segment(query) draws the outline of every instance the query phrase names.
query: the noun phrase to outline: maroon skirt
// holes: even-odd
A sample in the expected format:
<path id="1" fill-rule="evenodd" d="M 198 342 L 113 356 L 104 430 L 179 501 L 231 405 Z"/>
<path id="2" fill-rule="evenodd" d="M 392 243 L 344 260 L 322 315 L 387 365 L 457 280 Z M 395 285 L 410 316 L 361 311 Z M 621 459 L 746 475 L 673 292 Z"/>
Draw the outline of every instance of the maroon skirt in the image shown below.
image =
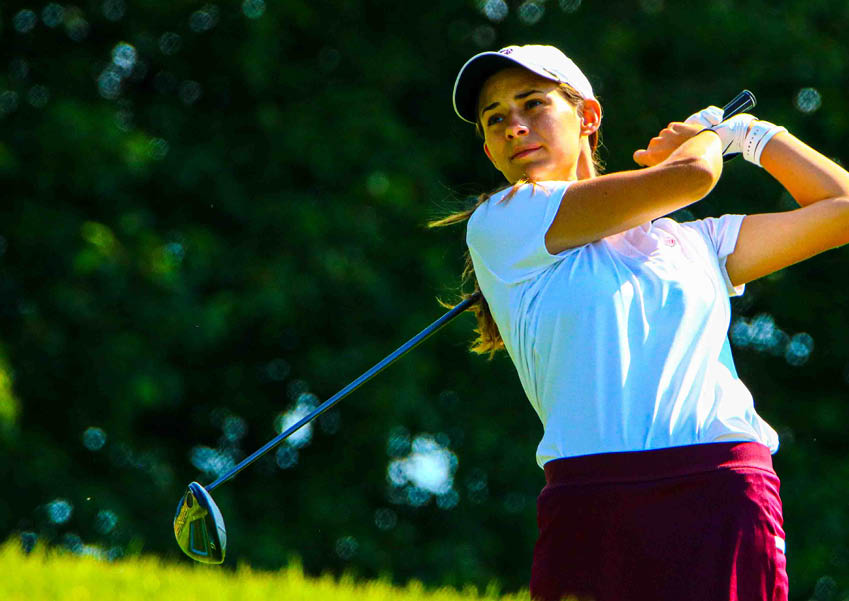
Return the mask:
<path id="1" fill-rule="evenodd" d="M 788 596 L 782 513 L 778 481 L 768 448 L 755 442 L 704 444 L 648 451 L 600 454 L 554 460 L 545 464 L 546 484 L 538 498 L 539 537 L 535 547 L 530 588 L 532 600 L 556 601 L 566 598 L 600 601 L 786 601 Z"/>

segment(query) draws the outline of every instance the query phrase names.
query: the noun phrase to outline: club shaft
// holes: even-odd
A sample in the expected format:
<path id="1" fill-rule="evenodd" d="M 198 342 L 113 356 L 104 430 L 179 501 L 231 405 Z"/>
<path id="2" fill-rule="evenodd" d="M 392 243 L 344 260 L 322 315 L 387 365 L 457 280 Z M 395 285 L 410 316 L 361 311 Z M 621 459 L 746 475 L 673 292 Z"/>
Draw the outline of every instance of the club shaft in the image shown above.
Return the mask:
<path id="1" fill-rule="evenodd" d="M 473 304 L 479 300 L 480 296 L 478 292 L 458 304 L 419 333 L 334 395 L 310 413 L 278 435 L 205 488 L 210 491 L 227 481 L 284 441 L 289 436 L 331 408 L 348 395 L 385 369 L 405 354 L 420 344 Z"/>

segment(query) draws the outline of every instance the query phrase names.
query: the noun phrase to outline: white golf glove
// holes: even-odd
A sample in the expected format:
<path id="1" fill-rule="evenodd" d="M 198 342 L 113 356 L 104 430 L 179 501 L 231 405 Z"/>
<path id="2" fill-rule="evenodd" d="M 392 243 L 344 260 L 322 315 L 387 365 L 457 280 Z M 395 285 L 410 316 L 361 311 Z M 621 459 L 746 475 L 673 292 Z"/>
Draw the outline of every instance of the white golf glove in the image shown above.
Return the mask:
<path id="1" fill-rule="evenodd" d="M 750 123 L 756 118 L 752 115 L 743 113 L 726 120 L 722 121 L 722 109 L 715 106 L 710 106 L 686 118 L 685 123 L 699 124 L 714 131 L 720 136 L 723 149 L 722 153 L 724 161 L 735 157 L 743 152 Z"/>
<path id="2" fill-rule="evenodd" d="M 687 123 L 699 124 L 706 128 L 710 128 L 715 125 L 721 122 L 723 111 L 718 107 L 714 106 L 710 106 L 688 117 L 684 122 Z"/>
<path id="3" fill-rule="evenodd" d="M 760 166 L 760 157 L 768 141 L 776 134 L 787 130 L 783 127 L 775 125 L 767 121 L 758 120 L 754 116 L 743 113 L 725 121 L 722 120 L 722 109 L 715 106 L 710 106 L 686 118 L 685 123 L 699 124 L 714 131 L 720 136 L 723 147 L 723 160 L 728 160 L 742 153 L 746 160 Z"/>

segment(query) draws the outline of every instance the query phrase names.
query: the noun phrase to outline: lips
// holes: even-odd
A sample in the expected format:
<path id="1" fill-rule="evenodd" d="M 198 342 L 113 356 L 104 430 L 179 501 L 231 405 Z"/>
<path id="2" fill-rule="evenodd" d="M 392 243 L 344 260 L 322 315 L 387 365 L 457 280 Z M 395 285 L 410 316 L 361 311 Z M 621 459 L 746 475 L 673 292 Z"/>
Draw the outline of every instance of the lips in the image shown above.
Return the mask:
<path id="1" fill-rule="evenodd" d="M 541 145 L 535 145 L 517 149 L 515 153 L 511 156 L 511 160 L 523 158 L 540 149 L 541 149 Z"/>

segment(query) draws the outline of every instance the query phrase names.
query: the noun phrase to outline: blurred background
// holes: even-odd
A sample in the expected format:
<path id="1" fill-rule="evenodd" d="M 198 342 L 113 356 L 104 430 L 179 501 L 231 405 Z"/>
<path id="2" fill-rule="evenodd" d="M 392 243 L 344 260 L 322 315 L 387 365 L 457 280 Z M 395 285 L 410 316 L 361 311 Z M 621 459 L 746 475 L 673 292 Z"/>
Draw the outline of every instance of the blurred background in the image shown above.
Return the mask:
<path id="1" fill-rule="evenodd" d="M 840 162 L 849 132 L 848 4 L 843 0 L 731 1 L 434 0 L 427 2 L 248 0 L 242 2 L 81 0 L 74 4 L 2 2 L 0 16 L 0 539 L 19 538 L 26 549 L 41 541 L 113 560 L 140 551 L 187 562 L 172 537 L 173 512 L 189 481 L 210 482 L 443 313 L 435 298 L 456 301 L 464 248 L 462 227 L 428 231 L 424 223 L 501 184 L 471 127 L 454 116 L 450 97 L 457 70 L 475 53 L 515 43 L 557 44 L 587 72 L 604 106 L 603 154 L 608 170 L 632 169 L 631 154 L 666 124 L 750 88 L 760 100 L 755 114 L 781 125 Z M 499 583 L 505 591 L 526 587 L 536 530 L 534 500 L 545 480 L 533 457 L 542 429 L 505 354 L 490 362 L 467 352 L 475 320 L 467 314 L 215 493 L 231 537 L 225 570 L 240 562 L 274 570 L 298 556 L 307 570 L 453 585 Z M 739 372 L 755 395 L 757 409 L 782 436 L 775 464 L 782 481 L 792 599 L 838 600 L 849 596 L 849 309 L 849 250 L 837 250 L 749 285 L 734 302 L 730 334 Z M 794 203 L 768 175 L 740 159 L 728 165 L 716 191 L 676 219 L 791 209 Z"/>

